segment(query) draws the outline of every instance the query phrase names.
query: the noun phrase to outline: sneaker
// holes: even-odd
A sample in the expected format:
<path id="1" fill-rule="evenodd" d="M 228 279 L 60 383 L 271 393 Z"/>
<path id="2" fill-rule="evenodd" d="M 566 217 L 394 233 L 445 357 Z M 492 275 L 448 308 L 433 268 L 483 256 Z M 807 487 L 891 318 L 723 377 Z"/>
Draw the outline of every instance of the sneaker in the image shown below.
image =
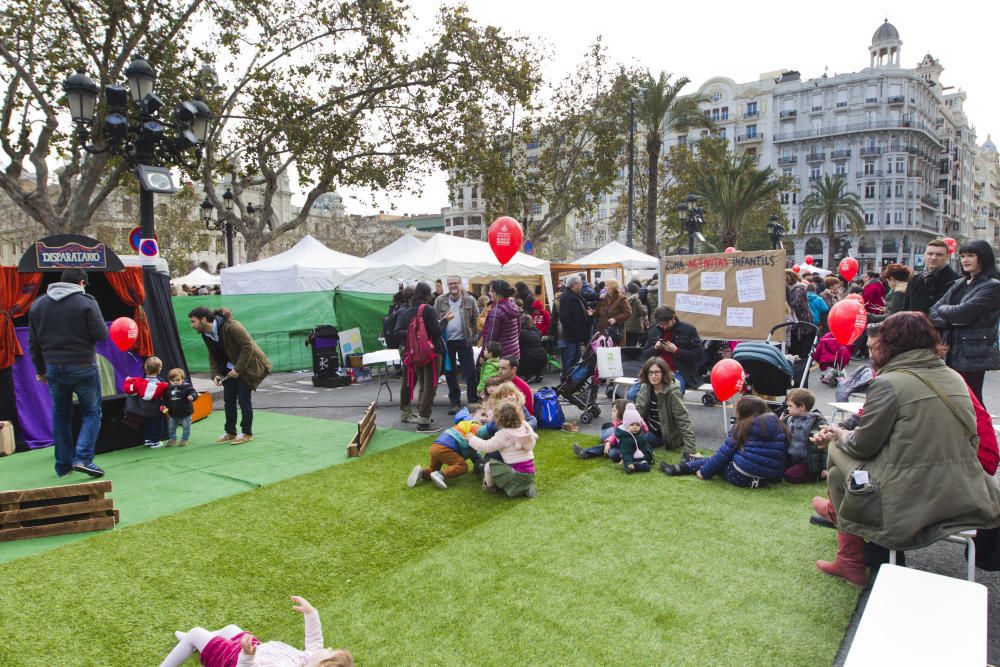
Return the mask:
<path id="1" fill-rule="evenodd" d="M 188 443 L 188 441 L 186 440 L 180 440 L 177 445 L 179 447 L 185 447 Z"/>
<path id="2" fill-rule="evenodd" d="M 687 462 L 704 458 L 704 456 L 697 452 L 684 452 L 682 455 L 682 461 Z"/>
<path id="3" fill-rule="evenodd" d="M 447 490 L 447 485 L 444 478 L 443 474 L 439 471 L 435 471 L 430 474 L 430 479 L 439 489 L 443 490 Z"/>
<path id="4" fill-rule="evenodd" d="M 151 449 L 156 448 L 160 448 L 164 447 L 164 445 L 162 441 L 155 441 L 151 442 L 147 442 L 145 445 L 146 447 Z"/>
<path id="5" fill-rule="evenodd" d="M 457 414 L 461 409 L 461 405 L 459 404 L 452 404 L 451 408 L 449 409 L 448 414 L 449 416 L 453 416 Z"/>
<path id="6" fill-rule="evenodd" d="M 490 493 L 494 493 L 494 494 L 498 492 L 498 487 L 494 485 L 488 485 L 484 479 L 482 485 L 482 489 Z"/>
<path id="7" fill-rule="evenodd" d="M 175 439 L 171 439 L 167 441 L 165 446 L 168 447 L 173 447 L 177 444 Z"/>
<path id="8" fill-rule="evenodd" d="M 230 441 L 230 445 L 240 445 L 248 443 L 253 440 L 253 436 L 250 434 L 246 434 L 244 433 L 234 438 Z"/>
<path id="9" fill-rule="evenodd" d="M 216 439 L 215 443 L 219 444 L 223 444 L 235 439 L 237 436 L 234 434 L 224 433 Z"/>
<path id="10" fill-rule="evenodd" d="M 413 488 L 419 482 L 423 479 L 423 474 L 422 467 L 418 465 L 412 471 L 408 477 L 406 483 L 409 488 Z"/>
<path id="11" fill-rule="evenodd" d="M 679 466 L 665 462 L 661 462 L 660 466 L 660 470 L 664 473 L 669 476 L 676 476 L 682 474 Z"/>
<path id="12" fill-rule="evenodd" d="M 525 496 L 528 498 L 532 498 L 536 497 L 536 491 L 535 484 L 532 482 L 529 486 L 525 492 Z"/>
<path id="13" fill-rule="evenodd" d="M 82 472 L 92 477 L 100 477 L 105 475 L 105 471 L 101 468 L 91 461 L 86 463 L 77 463 L 73 464 L 73 470 Z"/>
<path id="14" fill-rule="evenodd" d="M 583 448 L 577 443 L 572 443 L 572 451 L 578 458 L 583 459 L 587 458 L 585 454 L 586 454 Z"/>
<path id="15" fill-rule="evenodd" d="M 818 526 L 836 529 L 837 528 L 836 524 L 831 522 L 826 518 L 817 514 L 813 514 L 809 519 L 810 523 Z"/>
<path id="16" fill-rule="evenodd" d="M 440 426 L 436 426 L 432 423 L 428 424 L 418 424 L 416 431 L 420 433 L 438 433 L 442 430 Z"/>
<path id="17" fill-rule="evenodd" d="M 57 478 L 62 478 L 67 476 L 71 474 L 74 470 L 75 469 L 71 468 L 70 469 L 60 473 L 57 473 Z"/>
<path id="18" fill-rule="evenodd" d="M 418 416 L 412 413 L 402 413 L 400 419 L 401 423 L 417 423 L 418 419 Z"/>

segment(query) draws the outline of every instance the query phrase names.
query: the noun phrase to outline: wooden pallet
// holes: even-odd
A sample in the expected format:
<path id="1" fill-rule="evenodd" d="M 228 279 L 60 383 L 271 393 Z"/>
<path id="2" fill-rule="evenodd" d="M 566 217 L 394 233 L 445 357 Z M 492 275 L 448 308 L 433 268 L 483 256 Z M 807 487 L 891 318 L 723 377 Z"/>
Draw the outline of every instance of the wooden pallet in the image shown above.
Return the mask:
<path id="1" fill-rule="evenodd" d="M 373 401 L 368 407 L 364 415 L 358 424 L 358 431 L 346 449 L 349 457 L 355 457 L 363 455 L 371 440 L 376 428 L 376 411 L 375 404 Z"/>
<path id="2" fill-rule="evenodd" d="M 119 520 L 119 511 L 113 507 L 113 500 L 104 496 L 113 488 L 110 480 L 70 485 L 0 492 L 0 542 L 107 529 L 112 529 Z"/>

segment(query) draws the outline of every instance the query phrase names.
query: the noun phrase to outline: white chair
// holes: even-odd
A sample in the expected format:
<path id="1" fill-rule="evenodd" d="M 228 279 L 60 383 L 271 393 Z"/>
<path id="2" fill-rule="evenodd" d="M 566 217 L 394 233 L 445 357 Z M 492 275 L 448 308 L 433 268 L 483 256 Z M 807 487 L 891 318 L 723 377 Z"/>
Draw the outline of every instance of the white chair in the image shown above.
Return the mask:
<path id="1" fill-rule="evenodd" d="M 975 582 L 975 570 L 976 552 L 974 539 L 977 533 L 976 529 L 971 529 L 944 538 L 944 541 L 967 545 L 967 550 L 966 554 L 967 560 L 967 580 L 971 582 Z M 897 558 L 897 550 L 890 550 L 889 555 L 889 563 L 895 566 Z"/>

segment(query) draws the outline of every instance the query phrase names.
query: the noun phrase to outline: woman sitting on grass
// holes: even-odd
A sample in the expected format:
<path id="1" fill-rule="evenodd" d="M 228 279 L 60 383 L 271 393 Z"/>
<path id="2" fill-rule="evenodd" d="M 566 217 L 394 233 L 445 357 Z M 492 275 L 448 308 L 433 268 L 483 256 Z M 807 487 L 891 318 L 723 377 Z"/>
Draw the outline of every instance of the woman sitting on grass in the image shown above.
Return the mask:
<path id="1" fill-rule="evenodd" d="M 498 429 L 488 441 L 474 435 L 469 437 L 469 444 L 473 449 L 486 454 L 498 452 L 502 460 L 491 459 L 487 461 L 484 470 L 483 489 L 492 492 L 503 490 L 510 498 L 523 495 L 529 498 L 535 498 L 534 478 L 535 474 L 533 450 L 537 441 L 537 435 L 525 421 L 522 407 L 512 398 L 501 401 L 495 410 L 494 419 Z"/>
<path id="2" fill-rule="evenodd" d="M 206 667 L 251 667 L 256 665 L 282 667 L 354 667 L 353 655 L 348 650 L 323 648 L 323 637 L 319 614 L 309 602 L 298 596 L 290 596 L 294 604 L 293 609 L 303 615 L 305 627 L 305 650 L 300 650 L 281 642 L 271 641 L 262 643 L 253 635 L 233 624 L 213 632 L 197 626 L 187 632 L 175 631 L 178 642 L 159 667 L 178 667 L 187 660 L 193 651 L 198 650 L 201 664 Z"/>
<path id="3" fill-rule="evenodd" d="M 645 361 L 639 376 L 641 386 L 635 401 L 637 410 L 649 429 L 646 436 L 651 447 L 657 447 L 662 444 L 666 449 L 673 449 L 683 445 L 683 459 L 688 460 L 698 458 L 695 446 L 695 437 L 689 415 L 683 403 L 680 389 L 669 366 L 660 356 L 654 356 Z"/>
<path id="4" fill-rule="evenodd" d="M 772 482 L 779 483 L 783 480 L 785 455 L 790 437 L 786 427 L 770 409 L 765 401 L 755 396 L 744 396 L 736 405 L 736 422 L 722 446 L 710 458 L 691 461 L 683 461 L 678 465 L 661 462 L 661 470 L 668 475 L 696 474 L 699 479 L 707 480 L 721 471 L 725 479 L 731 484 L 738 487 L 757 488 Z"/>

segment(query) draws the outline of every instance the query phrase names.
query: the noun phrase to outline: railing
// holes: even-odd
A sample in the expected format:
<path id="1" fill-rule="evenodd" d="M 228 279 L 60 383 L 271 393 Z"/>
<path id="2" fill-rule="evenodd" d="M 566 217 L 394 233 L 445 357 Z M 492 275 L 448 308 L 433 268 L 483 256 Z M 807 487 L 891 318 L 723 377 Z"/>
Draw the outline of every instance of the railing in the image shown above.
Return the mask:
<path id="1" fill-rule="evenodd" d="M 759 117 L 759 111 L 747 111 L 742 114 L 742 118 L 745 119 L 755 118 Z"/>
<path id="2" fill-rule="evenodd" d="M 897 105 L 904 104 L 905 100 L 904 96 L 892 96 L 887 99 L 889 105 Z"/>
<path id="3" fill-rule="evenodd" d="M 826 160 L 826 155 L 825 151 L 820 153 L 811 153 L 807 155 L 806 160 L 808 162 L 817 162 Z"/>
<path id="4" fill-rule="evenodd" d="M 860 150 L 860 155 L 863 156 L 880 155 L 882 152 L 882 148 L 875 146 L 863 146 Z"/>
<path id="5" fill-rule="evenodd" d="M 755 134 L 740 135 L 736 137 L 737 143 L 754 142 L 758 141 L 762 141 L 764 136 L 763 133 L 757 133 Z"/>
<path id="6" fill-rule="evenodd" d="M 856 178 L 860 179 L 863 178 L 877 178 L 883 175 L 883 170 L 876 170 L 871 172 L 860 172 L 860 171 L 856 173 Z"/>
<path id="7" fill-rule="evenodd" d="M 931 208 L 937 209 L 938 205 L 938 202 L 936 197 L 928 195 L 924 195 L 920 197 L 921 203 Z"/>
<path id="8" fill-rule="evenodd" d="M 922 131 L 936 144 L 940 145 L 939 139 L 929 126 L 909 120 L 887 120 L 872 122 L 857 123 L 841 126 L 829 126 L 821 128 L 782 133 L 775 136 L 775 142 L 788 141 L 830 135 L 882 129 L 910 129 Z"/>
<path id="9" fill-rule="evenodd" d="M 844 108 L 848 107 L 849 102 L 843 101 L 838 101 L 836 104 L 836 108 Z"/>
<path id="10" fill-rule="evenodd" d="M 868 105 L 878 104 L 878 98 L 866 98 L 865 100 L 865 104 Z"/>
<path id="11" fill-rule="evenodd" d="M 797 155 L 793 155 L 789 156 L 782 156 L 778 158 L 778 165 L 789 165 L 797 163 Z"/>
<path id="12" fill-rule="evenodd" d="M 811 108 L 811 112 L 819 112 L 823 111 L 823 107 L 821 106 L 812 106 Z"/>
<path id="13" fill-rule="evenodd" d="M 779 115 L 780 119 L 793 118 L 797 116 L 797 110 L 782 110 Z"/>
<path id="14" fill-rule="evenodd" d="M 831 159 L 835 159 L 833 160 L 848 158 L 851 156 L 851 152 L 850 148 L 845 150 L 836 150 L 831 152 Z"/>
<path id="15" fill-rule="evenodd" d="M 822 179 L 822 176 L 817 174 L 818 175 L 811 175 L 808 177 L 808 181 L 811 182 L 818 181 Z"/>

